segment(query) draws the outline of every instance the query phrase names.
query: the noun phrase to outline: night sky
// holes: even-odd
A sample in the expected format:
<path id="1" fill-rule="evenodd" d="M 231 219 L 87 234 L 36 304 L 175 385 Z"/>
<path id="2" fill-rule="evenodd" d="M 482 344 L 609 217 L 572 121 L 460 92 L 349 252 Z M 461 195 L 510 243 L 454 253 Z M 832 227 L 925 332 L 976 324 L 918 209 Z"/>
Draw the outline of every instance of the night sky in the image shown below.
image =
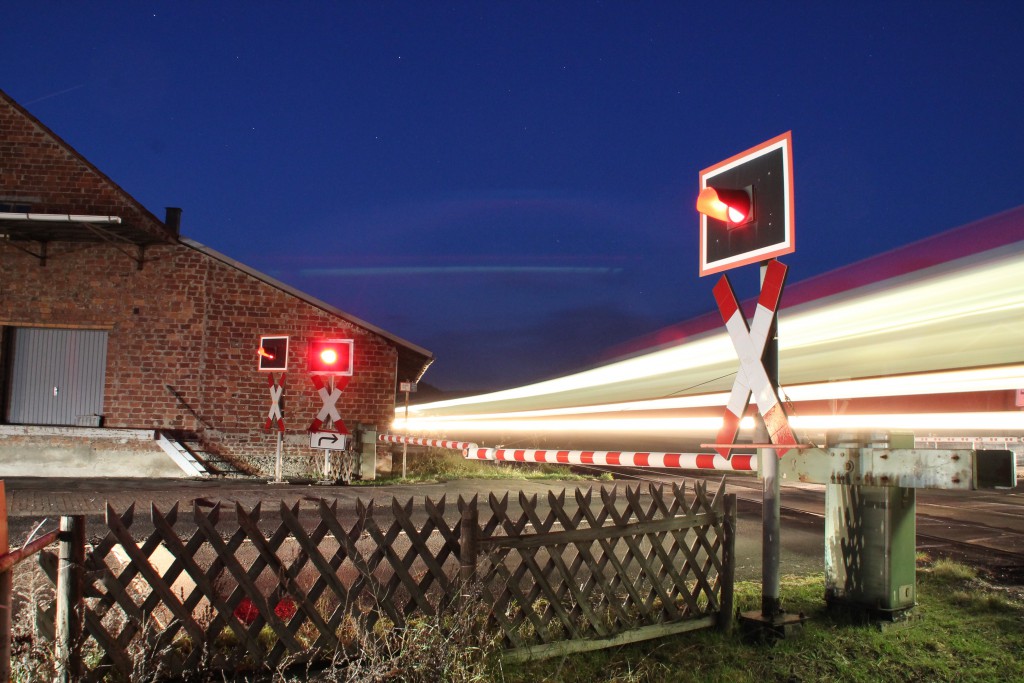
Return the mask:
<path id="1" fill-rule="evenodd" d="M 8 3 L 0 31 L 0 87 L 159 217 L 167 205 L 184 208 L 181 233 L 436 353 L 437 360 L 423 380 L 444 389 L 477 391 L 510 387 L 589 366 L 619 343 L 713 309 L 714 277 L 698 278 L 698 171 L 787 130 L 793 131 L 797 252 L 785 258 L 793 282 L 1024 203 L 1024 2 L 889 2 L 882 3 L 508 2 Z M 741 296 L 753 293 L 758 269 L 751 265 L 731 275 Z"/>

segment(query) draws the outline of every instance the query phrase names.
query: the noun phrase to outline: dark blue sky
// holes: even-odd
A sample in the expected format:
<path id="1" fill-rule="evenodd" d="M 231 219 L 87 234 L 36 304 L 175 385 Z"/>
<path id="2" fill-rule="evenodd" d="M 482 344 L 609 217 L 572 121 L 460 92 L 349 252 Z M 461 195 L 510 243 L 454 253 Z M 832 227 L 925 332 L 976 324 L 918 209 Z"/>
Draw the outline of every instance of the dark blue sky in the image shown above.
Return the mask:
<path id="1" fill-rule="evenodd" d="M 797 252 L 785 258 L 792 282 L 1024 203 L 1024 2 L 749 3 L 634 2 L 72 3 L 35 2 L 6 6 L 0 36 L 0 86 L 160 217 L 165 206 L 183 207 L 182 233 L 433 351 L 438 359 L 424 380 L 447 389 L 505 388 L 585 366 L 617 343 L 711 309 L 714 278 L 697 278 L 697 216 L 693 208 L 701 169 L 787 130 L 793 130 Z M 757 268 L 748 266 L 732 275 L 742 296 L 753 291 Z"/>

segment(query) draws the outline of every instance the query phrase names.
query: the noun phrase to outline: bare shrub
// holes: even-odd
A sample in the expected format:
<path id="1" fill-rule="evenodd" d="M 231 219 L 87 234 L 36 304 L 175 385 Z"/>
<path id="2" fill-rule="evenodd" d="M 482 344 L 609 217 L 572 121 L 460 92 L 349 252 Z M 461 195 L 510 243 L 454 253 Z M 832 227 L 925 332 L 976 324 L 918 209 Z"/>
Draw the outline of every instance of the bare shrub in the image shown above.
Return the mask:
<path id="1" fill-rule="evenodd" d="M 355 641 L 356 647 L 337 653 L 330 669 L 320 672 L 315 680 L 372 683 L 387 681 L 471 683 L 475 681 L 493 681 L 499 645 L 494 633 L 487 628 L 488 607 L 483 601 L 479 584 L 463 587 L 457 603 L 451 604 L 438 603 L 433 614 L 416 616 L 403 626 L 396 626 L 384 619 L 378 620 L 372 629 L 351 620 L 343 626 L 347 639 Z"/>
<path id="2" fill-rule="evenodd" d="M 12 671 L 12 681 L 16 683 L 52 680 L 55 674 L 55 664 L 53 644 L 40 632 L 36 612 L 51 608 L 54 598 L 53 589 L 34 565 L 24 565 L 28 570 L 18 570 L 14 572 L 11 663 Z"/>

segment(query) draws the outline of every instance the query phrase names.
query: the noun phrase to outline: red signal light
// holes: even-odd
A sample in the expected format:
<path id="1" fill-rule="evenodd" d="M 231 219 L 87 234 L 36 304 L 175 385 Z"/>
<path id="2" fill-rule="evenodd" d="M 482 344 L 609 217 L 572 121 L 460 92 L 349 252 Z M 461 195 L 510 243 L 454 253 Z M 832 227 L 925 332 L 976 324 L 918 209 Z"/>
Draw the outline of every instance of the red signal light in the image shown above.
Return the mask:
<path id="1" fill-rule="evenodd" d="M 707 187 L 701 190 L 697 200 L 696 207 L 699 212 L 711 218 L 736 226 L 750 222 L 753 218 L 753 207 L 751 193 L 747 190 L 741 190 Z"/>
<path id="2" fill-rule="evenodd" d="M 314 374 L 325 374 L 347 376 L 352 376 L 353 340 L 335 340 L 315 340 L 310 342 L 308 359 L 309 363 L 308 370 Z"/>

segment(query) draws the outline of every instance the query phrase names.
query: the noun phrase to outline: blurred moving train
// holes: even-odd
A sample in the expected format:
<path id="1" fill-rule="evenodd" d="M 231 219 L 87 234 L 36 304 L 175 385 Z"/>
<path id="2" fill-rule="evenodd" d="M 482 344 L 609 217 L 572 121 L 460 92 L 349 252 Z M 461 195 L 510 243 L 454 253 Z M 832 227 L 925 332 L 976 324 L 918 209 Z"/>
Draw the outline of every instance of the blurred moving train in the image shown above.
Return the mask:
<path id="1" fill-rule="evenodd" d="M 829 431 L 912 431 L 921 446 L 1009 448 L 1024 458 L 1024 207 L 1020 207 L 786 287 L 779 313 L 779 390 L 799 439 L 821 444 Z M 643 342 L 645 349 L 582 372 L 498 392 L 410 406 L 407 424 L 404 409 L 397 410 L 394 431 L 522 446 L 681 450 L 714 439 L 739 363 L 717 311 L 668 329 Z M 753 405 L 744 420 L 740 438 L 752 438 Z M 749 320 L 755 301 L 743 304 Z"/>

